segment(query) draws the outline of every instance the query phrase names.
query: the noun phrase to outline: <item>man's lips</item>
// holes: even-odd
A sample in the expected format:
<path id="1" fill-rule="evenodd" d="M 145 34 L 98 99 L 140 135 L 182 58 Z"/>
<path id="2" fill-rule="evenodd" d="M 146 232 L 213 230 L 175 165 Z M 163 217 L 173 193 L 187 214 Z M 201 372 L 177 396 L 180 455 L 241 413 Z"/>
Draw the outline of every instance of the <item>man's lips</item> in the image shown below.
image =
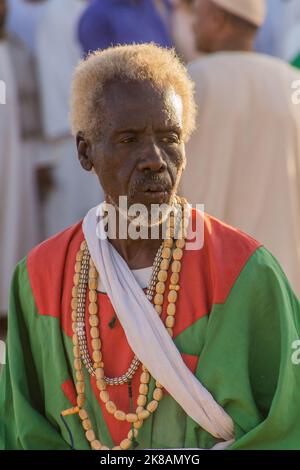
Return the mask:
<path id="1" fill-rule="evenodd" d="M 166 193 L 170 192 L 170 186 L 166 184 L 147 184 L 142 187 L 138 188 L 138 191 L 136 192 L 143 193 Z"/>
<path id="2" fill-rule="evenodd" d="M 140 202 L 149 202 L 149 201 L 153 203 L 164 203 L 168 201 L 170 197 L 171 191 L 170 187 L 166 188 L 166 186 L 154 186 L 156 187 L 151 187 L 139 188 L 139 190 L 135 193 L 137 198 Z"/>

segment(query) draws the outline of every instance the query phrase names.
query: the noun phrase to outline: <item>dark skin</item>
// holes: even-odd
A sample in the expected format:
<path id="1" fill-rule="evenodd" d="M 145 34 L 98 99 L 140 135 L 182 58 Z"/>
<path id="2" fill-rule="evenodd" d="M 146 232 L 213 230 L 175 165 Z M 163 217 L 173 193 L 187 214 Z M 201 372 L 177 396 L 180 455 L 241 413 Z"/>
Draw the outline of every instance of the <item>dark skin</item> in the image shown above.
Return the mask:
<path id="1" fill-rule="evenodd" d="M 5 33 L 5 23 L 7 12 L 7 4 L 6 0 L 0 0 L 0 39 L 2 39 L 4 37 Z"/>
<path id="2" fill-rule="evenodd" d="M 245 22 L 239 21 L 238 17 L 234 22 L 232 15 L 216 5 L 210 0 L 193 0 L 194 30 L 196 45 L 199 52 L 208 53 L 212 53 L 220 51 L 252 51 L 254 48 L 254 42 L 257 30 L 253 25 L 253 27 Z"/>
<path id="3" fill-rule="evenodd" d="M 148 82 L 137 82 L 125 83 L 115 82 L 106 86 L 104 91 L 105 105 L 107 112 L 102 134 L 97 142 L 91 142 L 80 133 L 77 136 L 78 157 L 82 167 L 89 172 L 93 166 L 106 196 L 107 201 L 117 205 L 119 196 L 128 196 L 128 207 L 135 203 L 141 203 L 149 207 L 153 204 L 168 203 L 176 191 L 182 171 L 185 165 L 185 152 L 183 138 L 181 98 L 170 88 L 166 89 L 163 93 L 157 90 Z M 132 270 L 151 266 L 162 240 L 142 239 L 134 240 L 127 238 L 109 240 Z"/>

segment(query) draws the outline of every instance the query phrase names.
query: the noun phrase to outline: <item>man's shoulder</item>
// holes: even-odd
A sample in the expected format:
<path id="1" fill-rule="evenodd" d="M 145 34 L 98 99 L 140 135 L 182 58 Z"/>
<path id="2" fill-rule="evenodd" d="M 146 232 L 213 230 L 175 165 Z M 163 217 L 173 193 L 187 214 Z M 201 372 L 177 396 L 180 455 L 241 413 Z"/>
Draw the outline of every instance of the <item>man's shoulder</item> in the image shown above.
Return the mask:
<path id="1" fill-rule="evenodd" d="M 75 224 L 52 236 L 33 248 L 28 255 L 28 259 L 35 259 L 42 263 L 53 260 L 54 261 L 57 256 L 63 253 L 66 253 L 72 244 L 79 240 L 83 239 L 82 225 L 82 221 Z"/>
<path id="2" fill-rule="evenodd" d="M 238 278 L 242 284 L 252 291 L 262 290 L 271 295 L 275 294 L 276 289 L 288 293 L 289 296 L 295 297 L 288 280 L 278 261 L 268 249 L 264 245 L 241 230 L 233 227 L 208 214 L 204 214 L 204 241 L 203 248 L 205 257 L 208 261 L 210 274 L 215 291 L 213 296 L 220 302 L 224 302 Z"/>
<path id="3" fill-rule="evenodd" d="M 73 261 L 79 248 L 80 244 L 84 238 L 82 230 L 82 220 L 78 223 L 73 225 L 44 241 L 31 250 L 27 257 L 27 266 L 29 277 L 33 285 L 37 285 L 44 281 L 52 283 L 54 280 L 61 276 L 64 271 L 66 264 L 71 260 Z"/>
<path id="4" fill-rule="evenodd" d="M 72 283 L 76 254 L 84 238 L 82 230 L 82 222 L 80 222 L 53 236 L 37 246 L 28 254 L 26 265 L 30 286 L 39 314 L 43 315 L 58 316 L 60 311 L 60 305 L 63 288 L 66 283 Z"/>
<path id="5" fill-rule="evenodd" d="M 210 286 L 212 299 L 217 303 L 223 303 L 227 297 L 233 286 L 249 261 L 253 256 L 262 246 L 259 242 L 239 229 L 233 227 L 206 213 L 200 212 L 193 209 L 192 213 L 193 223 L 193 229 L 196 233 L 200 231 L 203 235 L 199 237 L 198 246 L 196 250 L 187 251 L 186 258 L 190 267 L 193 272 L 201 271 L 201 278 L 206 278 L 205 285 Z"/>
<path id="6" fill-rule="evenodd" d="M 203 246 L 207 243 L 207 249 L 218 251 L 220 250 L 232 253 L 233 251 L 237 253 L 241 251 L 244 253 L 248 252 L 251 253 L 261 246 L 261 243 L 240 229 L 232 226 L 205 212 L 200 212 L 194 209 L 192 210 L 194 221 L 198 217 L 202 218 L 204 231 Z"/>
<path id="7" fill-rule="evenodd" d="M 240 229 L 232 226 L 206 213 L 204 214 L 204 249 L 209 253 L 209 257 L 214 260 L 220 271 L 223 264 L 223 269 L 231 270 L 234 264 L 240 273 L 251 259 L 252 269 L 261 267 L 264 265 L 272 265 L 274 257 L 262 243 Z"/>

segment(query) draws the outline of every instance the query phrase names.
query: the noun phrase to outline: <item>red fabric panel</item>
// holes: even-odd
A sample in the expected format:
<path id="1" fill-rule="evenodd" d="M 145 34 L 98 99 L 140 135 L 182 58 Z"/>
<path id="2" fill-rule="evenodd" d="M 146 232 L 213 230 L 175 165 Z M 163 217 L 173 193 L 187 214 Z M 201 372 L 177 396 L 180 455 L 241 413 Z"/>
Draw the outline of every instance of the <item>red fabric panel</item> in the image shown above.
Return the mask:
<path id="1" fill-rule="evenodd" d="M 125 336 L 123 328 L 118 320 L 115 322 L 115 326 L 111 329 L 108 325 L 114 315 L 114 311 L 107 294 L 98 293 L 99 316 L 100 322 L 99 326 L 102 343 L 102 350 L 103 360 L 105 367 L 105 374 L 108 376 L 120 376 L 126 372 L 134 356 Z M 96 380 L 91 377 L 91 384 L 100 406 L 114 443 L 117 445 L 126 437 L 130 429 L 129 423 L 117 421 L 112 415 L 108 413 L 103 403 L 99 397 L 99 392 L 96 386 Z M 108 386 L 107 389 L 112 399 L 118 408 L 126 412 L 130 412 L 130 403 L 127 383 L 119 386 Z M 142 371 L 141 365 L 132 380 L 134 412 L 136 408 L 136 401 L 139 393 L 140 375 Z M 198 360 L 198 356 L 182 354 L 183 360 L 193 373 L 195 371 Z M 90 355 L 92 354 L 91 341 L 89 333 L 90 327 L 88 321 L 88 313 L 86 307 L 86 330 L 88 333 L 88 344 Z"/>
<path id="2" fill-rule="evenodd" d="M 77 406 L 77 399 L 76 390 L 73 382 L 71 379 L 67 379 L 61 386 L 63 392 L 67 398 L 74 407 Z"/>
<path id="3" fill-rule="evenodd" d="M 47 240 L 33 249 L 29 254 L 27 258 L 27 267 L 32 291 L 39 315 L 47 315 L 60 318 L 64 330 L 68 336 L 72 335 L 70 311 L 71 296 L 73 284 L 74 267 L 76 254 L 84 237 L 83 237 L 81 222 Z"/>
<path id="4" fill-rule="evenodd" d="M 213 304 L 224 303 L 239 274 L 251 255 L 260 246 L 257 242 L 243 233 L 207 215 L 204 220 L 204 247 L 196 251 L 185 251 L 182 261 L 182 268 L 180 278 L 180 289 L 177 304 L 176 321 L 174 331 L 175 337 L 199 319 L 210 312 Z M 75 257 L 83 237 L 81 222 L 41 244 L 29 254 L 27 264 L 31 286 L 39 314 L 60 318 L 63 329 L 68 336 L 72 336 L 71 305 L 71 294 L 73 283 Z M 114 313 L 108 297 L 104 294 L 99 294 L 99 315 L 103 357 L 106 375 L 112 376 L 121 375 L 126 371 L 134 355 L 128 344 L 124 333 L 118 321 L 112 330 L 108 325 Z M 129 430 L 129 424 L 118 422 L 108 413 L 99 398 L 94 379 L 91 379 L 93 390 L 99 402 L 113 439 L 116 444 L 126 437 Z M 118 387 L 108 387 L 111 398 L 121 410 L 129 411 L 129 398 L 126 384 Z M 183 357 L 189 368 L 194 371 L 197 365 L 198 357 L 185 355 Z M 133 378 L 133 398 L 135 406 L 138 392 L 140 369 Z M 162 321 L 166 316 L 166 301 L 163 307 Z M 195 211 L 193 211 L 193 221 L 195 224 Z M 90 339 L 88 334 L 88 342 L 90 348 Z M 71 389 L 66 385 L 68 393 Z M 88 317 L 85 318 L 88 326 Z"/>

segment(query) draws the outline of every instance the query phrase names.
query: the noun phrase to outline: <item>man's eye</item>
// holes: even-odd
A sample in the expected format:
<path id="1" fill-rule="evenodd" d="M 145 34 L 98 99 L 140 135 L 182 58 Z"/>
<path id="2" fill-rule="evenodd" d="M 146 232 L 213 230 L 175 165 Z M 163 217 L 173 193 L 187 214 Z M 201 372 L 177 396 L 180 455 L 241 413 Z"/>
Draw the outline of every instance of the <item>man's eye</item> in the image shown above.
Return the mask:
<path id="1" fill-rule="evenodd" d="M 165 143 L 179 143 L 179 139 L 180 140 L 178 136 L 174 134 L 166 136 L 165 136 L 161 138 L 161 141 Z"/>
<path id="2" fill-rule="evenodd" d="M 121 139 L 120 143 L 121 142 L 122 144 L 126 144 L 135 142 L 136 140 L 136 138 L 134 137 L 128 137 Z"/>

